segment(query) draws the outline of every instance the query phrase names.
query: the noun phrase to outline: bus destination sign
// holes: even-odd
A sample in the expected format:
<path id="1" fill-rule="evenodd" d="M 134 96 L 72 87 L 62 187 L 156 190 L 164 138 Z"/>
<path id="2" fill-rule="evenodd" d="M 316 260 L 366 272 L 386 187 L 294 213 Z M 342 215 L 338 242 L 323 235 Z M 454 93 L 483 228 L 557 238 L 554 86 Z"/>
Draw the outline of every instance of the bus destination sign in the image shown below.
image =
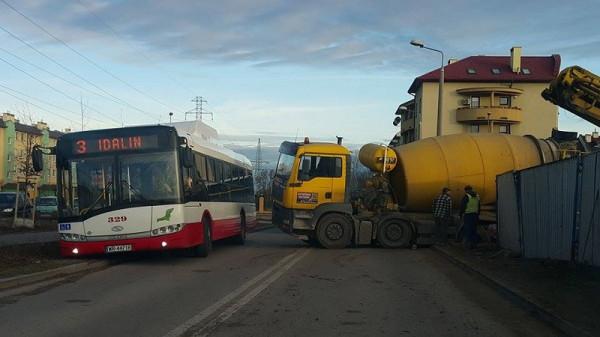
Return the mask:
<path id="1" fill-rule="evenodd" d="M 121 151 L 136 150 L 153 149 L 158 148 L 158 138 L 155 134 L 150 136 L 137 136 L 115 137 L 111 137 L 95 139 L 78 139 L 73 142 L 73 154 L 81 154 L 104 153 Z"/>

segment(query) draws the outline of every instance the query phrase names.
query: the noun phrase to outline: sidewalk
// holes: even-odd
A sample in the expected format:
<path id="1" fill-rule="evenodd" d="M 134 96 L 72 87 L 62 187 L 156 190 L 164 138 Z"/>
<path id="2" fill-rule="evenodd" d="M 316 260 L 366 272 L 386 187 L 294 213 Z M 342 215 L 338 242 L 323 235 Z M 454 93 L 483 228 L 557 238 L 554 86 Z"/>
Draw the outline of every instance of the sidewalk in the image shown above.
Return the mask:
<path id="1" fill-rule="evenodd" d="M 0 234 L 0 247 L 4 247 L 9 246 L 25 244 L 42 243 L 46 243 L 51 242 L 58 241 L 59 235 L 55 229 L 54 231 L 36 232 L 11 233 L 9 234 Z"/>
<path id="2" fill-rule="evenodd" d="M 569 263 L 557 261 L 537 260 L 510 257 L 503 251 L 496 250 L 491 247 L 483 247 L 475 251 L 466 251 L 460 246 L 451 245 L 444 247 L 434 247 L 437 251 L 445 255 L 453 262 L 468 271 L 481 277 L 496 289 L 532 311 L 541 318 L 571 336 L 600 336 L 600 269 L 583 266 L 576 266 Z"/>

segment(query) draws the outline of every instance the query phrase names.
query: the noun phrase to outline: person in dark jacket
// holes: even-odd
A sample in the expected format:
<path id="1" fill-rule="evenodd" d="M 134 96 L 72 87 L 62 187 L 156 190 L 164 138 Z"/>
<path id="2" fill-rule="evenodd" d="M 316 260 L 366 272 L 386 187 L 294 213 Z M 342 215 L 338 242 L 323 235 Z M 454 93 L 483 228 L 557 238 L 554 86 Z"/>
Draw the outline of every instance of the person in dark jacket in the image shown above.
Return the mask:
<path id="1" fill-rule="evenodd" d="M 452 211 L 452 200 L 449 188 L 444 187 L 440 195 L 433 200 L 432 210 L 436 226 L 435 231 L 435 239 L 437 244 L 443 245 L 447 243 L 447 232 L 448 226 L 451 221 Z"/>
<path id="2" fill-rule="evenodd" d="M 465 195 L 461 203 L 460 215 L 463 219 L 463 229 L 465 244 L 468 249 L 474 249 L 479 241 L 479 237 L 477 233 L 477 226 L 479 222 L 480 206 L 480 200 L 479 196 L 469 184 L 464 189 Z"/>

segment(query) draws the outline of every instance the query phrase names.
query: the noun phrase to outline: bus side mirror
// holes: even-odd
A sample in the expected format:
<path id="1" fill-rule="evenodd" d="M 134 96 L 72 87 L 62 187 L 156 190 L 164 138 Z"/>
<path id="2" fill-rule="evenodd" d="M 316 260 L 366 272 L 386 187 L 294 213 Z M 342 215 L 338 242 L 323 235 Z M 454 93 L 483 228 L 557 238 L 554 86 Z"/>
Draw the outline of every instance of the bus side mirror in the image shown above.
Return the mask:
<path id="1" fill-rule="evenodd" d="M 194 156 L 192 151 L 191 148 L 187 147 L 181 148 L 182 165 L 186 168 L 190 168 L 194 167 Z"/>
<path id="2" fill-rule="evenodd" d="M 33 147 L 31 155 L 32 159 L 32 164 L 34 171 L 39 172 L 43 170 L 44 163 L 43 162 L 43 155 L 42 151 L 39 147 L 35 146 L 36 147 Z"/>

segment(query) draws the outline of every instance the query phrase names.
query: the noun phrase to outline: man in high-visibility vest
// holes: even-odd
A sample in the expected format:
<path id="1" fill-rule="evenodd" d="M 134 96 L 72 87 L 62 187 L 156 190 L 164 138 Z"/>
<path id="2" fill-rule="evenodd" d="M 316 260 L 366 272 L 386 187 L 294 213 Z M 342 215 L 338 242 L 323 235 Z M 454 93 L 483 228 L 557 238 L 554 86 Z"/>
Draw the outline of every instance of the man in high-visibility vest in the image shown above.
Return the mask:
<path id="1" fill-rule="evenodd" d="M 465 196 L 462 201 L 460 213 L 463 219 L 463 231 L 466 247 L 469 249 L 474 249 L 479 241 L 479 237 L 477 233 L 477 226 L 479 221 L 480 205 L 480 200 L 479 196 L 469 184 L 464 188 Z"/>

